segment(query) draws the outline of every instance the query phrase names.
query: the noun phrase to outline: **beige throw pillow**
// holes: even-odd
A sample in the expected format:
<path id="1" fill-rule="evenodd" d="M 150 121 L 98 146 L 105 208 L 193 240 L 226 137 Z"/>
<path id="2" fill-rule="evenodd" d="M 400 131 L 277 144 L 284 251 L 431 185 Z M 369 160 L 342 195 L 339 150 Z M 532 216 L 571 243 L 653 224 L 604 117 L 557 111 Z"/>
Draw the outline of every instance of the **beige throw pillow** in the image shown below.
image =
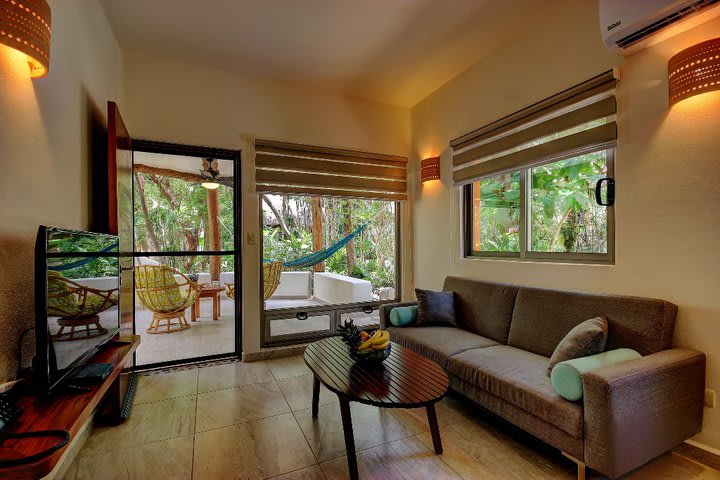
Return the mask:
<path id="1" fill-rule="evenodd" d="M 551 357 L 547 371 L 549 377 L 553 368 L 559 362 L 601 353 L 604 349 L 608 333 L 608 327 L 607 320 L 603 317 L 597 317 L 585 321 L 573 328 L 558 344 Z"/>

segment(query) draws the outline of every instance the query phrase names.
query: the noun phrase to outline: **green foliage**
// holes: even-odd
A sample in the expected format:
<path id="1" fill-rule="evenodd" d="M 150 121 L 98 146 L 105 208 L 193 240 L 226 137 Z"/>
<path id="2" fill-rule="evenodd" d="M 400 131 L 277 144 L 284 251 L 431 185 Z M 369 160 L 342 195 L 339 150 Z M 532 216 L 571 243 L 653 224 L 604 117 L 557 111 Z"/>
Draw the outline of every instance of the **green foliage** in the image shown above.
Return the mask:
<path id="1" fill-rule="evenodd" d="M 530 210 L 531 214 L 530 229 L 532 251 L 549 252 L 603 253 L 607 251 L 607 226 L 606 209 L 595 202 L 594 193 L 595 182 L 606 175 L 607 165 L 604 151 L 600 151 L 528 169 L 528 177 L 531 181 Z M 473 186 L 473 249 L 477 251 L 516 252 L 520 251 L 520 174 L 516 172 L 482 180 Z"/>
<path id="2" fill-rule="evenodd" d="M 47 259 L 49 266 L 61 266 L 79 263 L 87 259 L 87 262 L 70 269 L 59 271 L 63 276 L 70 279 L 102 277 L 118 275 L 118 259 L 107 257 L 91 258 L 82 256 L 82 253 L 108 251 L 117 252 L 117 245 L 114 249 L 106 250 L 113 244 L 104 237 L 71 235 L 71 236 L 56 236 L 48 240 L 48 250 L 53 252 L 78 253 L 78 257 L 58 258 Z"/>

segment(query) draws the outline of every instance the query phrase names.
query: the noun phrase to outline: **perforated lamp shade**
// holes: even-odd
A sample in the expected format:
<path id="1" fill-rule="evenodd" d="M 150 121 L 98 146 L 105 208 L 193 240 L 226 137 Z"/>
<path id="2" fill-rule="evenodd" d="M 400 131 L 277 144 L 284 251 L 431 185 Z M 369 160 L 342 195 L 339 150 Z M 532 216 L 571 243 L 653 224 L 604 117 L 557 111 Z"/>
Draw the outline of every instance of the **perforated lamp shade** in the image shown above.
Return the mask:
<path id="1" fill-rule="evenodd" d="M 0 44 L 6 45 L 27 55 L 30 68 L 30 78 L 40 78 L 47 75 L 49 68 L 49 62 L 51 31 L 51 10 L 46 0 L 0 0 Z"/>
<path id="2" fill-rule="evenodd" d="M 681 51 L 670 59 L 668 63 L 668 73 L 669 105 L 672 106 L 680 101 L 693 96 L 720 89 L 720 37 L 696 45 Z"/>
<path id="3" fill-rule="evenodd" d="M 432 180 L 440 179 L 440 157 L 431 157 L 421 161 L 421 182 L 425 183 L 424 182 Z"/>

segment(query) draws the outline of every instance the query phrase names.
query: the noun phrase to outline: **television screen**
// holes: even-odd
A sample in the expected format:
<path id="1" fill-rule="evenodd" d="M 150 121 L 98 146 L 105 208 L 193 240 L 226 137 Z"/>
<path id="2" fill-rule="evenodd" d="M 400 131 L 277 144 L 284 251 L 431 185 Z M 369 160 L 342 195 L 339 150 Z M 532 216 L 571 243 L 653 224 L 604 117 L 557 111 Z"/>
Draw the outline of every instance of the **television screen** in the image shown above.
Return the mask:
<path id="1" fill-rule="evenodd" d="M 105 343 L 119 332 L 119 314 L 118 303 L 119 275 L 118 240 L 115 236 L 45 227 L 41 227 L 38 236 L 36 259 L 36 332 L 37 346 L 36 369 L 40 369 L 40 382 L 48 389 L 71 376 L 75 368 L 80 366 Z"/>

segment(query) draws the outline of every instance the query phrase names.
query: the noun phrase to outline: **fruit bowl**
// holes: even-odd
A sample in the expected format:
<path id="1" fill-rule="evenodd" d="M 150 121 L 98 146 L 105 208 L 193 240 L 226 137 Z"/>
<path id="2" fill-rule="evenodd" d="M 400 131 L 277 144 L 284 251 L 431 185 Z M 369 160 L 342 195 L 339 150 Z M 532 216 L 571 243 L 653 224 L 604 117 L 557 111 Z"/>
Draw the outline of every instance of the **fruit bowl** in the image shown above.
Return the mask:
<path id="1" fill-rule="evenodd" d="M 382 350 L 370 349 L 359 351 L 355 348 L 350 346 L 347 347 L 350 357 L 359 363 L 368 364 L 379 364 L 381 363 L 390 356 L 392 344 L 390 344 Z"/>

